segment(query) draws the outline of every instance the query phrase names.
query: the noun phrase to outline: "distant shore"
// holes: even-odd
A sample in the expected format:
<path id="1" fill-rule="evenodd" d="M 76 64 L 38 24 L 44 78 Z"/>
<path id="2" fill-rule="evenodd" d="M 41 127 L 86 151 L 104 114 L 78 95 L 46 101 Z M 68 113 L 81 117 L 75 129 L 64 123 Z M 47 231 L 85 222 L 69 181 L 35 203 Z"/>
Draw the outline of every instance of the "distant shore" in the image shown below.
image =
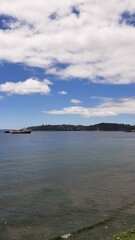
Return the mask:
<path id="1" fill-rule="evenodd" d="M 49 124 L 47 125 L 33 126 L 27 128 L 33 131 L 120 131 L 131 132 L 135 132 L 135 125 L 126 124 L 110 123 L 100 123 L 98 124 L 86 126 L 82 125 L 73 125 L 67 124 L 55 125 L 51 125 Z"/>

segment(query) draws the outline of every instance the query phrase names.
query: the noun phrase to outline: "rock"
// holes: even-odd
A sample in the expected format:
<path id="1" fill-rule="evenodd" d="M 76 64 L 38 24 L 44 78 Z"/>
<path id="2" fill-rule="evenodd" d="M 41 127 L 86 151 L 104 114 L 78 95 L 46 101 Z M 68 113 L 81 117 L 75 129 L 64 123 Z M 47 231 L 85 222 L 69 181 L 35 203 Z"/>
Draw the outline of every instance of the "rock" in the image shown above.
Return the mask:
<path id="1" fill-rule="evenodd" d="M 68 239 L 71 235 L 72 234 L 67 234 L 62 236 L 61 237 L 61 238 L 66 239 Z"/>

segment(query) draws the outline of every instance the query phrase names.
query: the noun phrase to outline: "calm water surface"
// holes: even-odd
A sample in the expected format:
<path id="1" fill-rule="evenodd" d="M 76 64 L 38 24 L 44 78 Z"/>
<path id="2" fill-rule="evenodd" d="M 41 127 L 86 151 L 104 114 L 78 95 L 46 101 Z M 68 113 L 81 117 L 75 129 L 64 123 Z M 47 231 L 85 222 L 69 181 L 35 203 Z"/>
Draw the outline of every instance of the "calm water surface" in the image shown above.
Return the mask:
<path id="1" fill-rule="evenodd" d="M 73 237 L 73 239 L 89 239 L 89 230 L 91 230 L 94 239 L 96 239 L 94 232 L 94 226 L 98 227 L 98 223 L 102 222 L 102 230 L 99 223 L 99 236 L 104 240 L 105 232 L 109 233 L 114 229 L 123 229 L 127 226 L 135 224 L 135 133 L 115 132 L 33 132 L 27 135 L 12 135 L 1 132 L 0 135 L 0 240 L 17 240 L 28 239 L 47 240 L 51 238 L 73 232 L 84 227 L 89 227 L 83 233 Z"/>

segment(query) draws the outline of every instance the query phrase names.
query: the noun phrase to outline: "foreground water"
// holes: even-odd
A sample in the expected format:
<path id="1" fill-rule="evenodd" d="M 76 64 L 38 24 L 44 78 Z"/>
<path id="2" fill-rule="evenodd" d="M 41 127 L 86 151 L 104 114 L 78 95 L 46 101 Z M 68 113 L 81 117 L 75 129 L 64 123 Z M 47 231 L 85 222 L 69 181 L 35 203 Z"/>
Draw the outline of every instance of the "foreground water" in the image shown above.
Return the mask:
<path id="1" fill-rule="evenodd" d="M 0 239 L 3 240 L 35 240 L 47 240 L 51 238 L 69 233 L 74 233 L 71 239 L 90 239 L 90 234 L 93 239 L 97 239 L 98 232 L 98 239 L 105 239 L 106 236 L 115 230 L 123 230 L 127 227 L 135 224 L 135 133 L 115 132 L 33 132 L 27 135 L 17 135 L 5 134 L 1 131 L 0 136 Z"/>

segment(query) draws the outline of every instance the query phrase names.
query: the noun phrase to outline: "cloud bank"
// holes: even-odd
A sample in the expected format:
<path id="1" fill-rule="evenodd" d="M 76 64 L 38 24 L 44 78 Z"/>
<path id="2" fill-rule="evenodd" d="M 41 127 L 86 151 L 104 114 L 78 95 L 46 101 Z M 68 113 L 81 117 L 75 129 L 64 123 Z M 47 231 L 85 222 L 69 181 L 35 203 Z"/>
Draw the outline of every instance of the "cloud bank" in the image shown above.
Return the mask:
<path id="1" fill-rule="evenodd" d="M 96 83 L 123 84 L 135 83 L 135 70 L 134 66 L 135 58 L 135 23 L 133 18 L 135 11 L 135 2 L 132 0 L 115 0 L 111 1 L 103 0 L 70 0 L 66 1 L 60 0 L 37 0 L 39 1 L 27 0 L 20 1 L 16 0 L 1 0 L 0 14 L 3 19 L 2 23 L 3 25 L 0 30 L 0 59 L 14 63 L 23 63 L 29 66 L 43 68 L 49 73 L 57 75 L 63 79 L 70 78 L 83 78 Z M 66 67 L 60 67 L 62 62 Z"/>
<path id="2" fill-rule="evenodd" d="M 114 99 L 110 98 L 103 98 L 101 103 L 97 106 L 92 108 L 86 108 L 79 106 L 73 106 L 61 109 L 62 110 L 55 110 L 47 111 L 43 111 L 43 113 L 55 115 L 70 115 L 68 114 L 75 115 L 80 115 L 84 117 L 99 117 L 112 116 L 116 116 L 122 114 L 135 114 L 135 97 L 131 97 L 131 98 Z"/>
<path id="3" fill-rule="evenodd" d="M 25 95 L 37 93 L 42 94 L 49 94 L 51 90 L 49 86 L 49 85 L 53 84 L 48 80 L 43 80 L 42 82 L 37 79 L 27 79 L 26 81 L 20 82 L 22 81 L 15 83 L 17 82 L 8 82 L 1 84 L 0 85 L 0 92 L 4 92 L 10 94 L 14 94 Z"/>

